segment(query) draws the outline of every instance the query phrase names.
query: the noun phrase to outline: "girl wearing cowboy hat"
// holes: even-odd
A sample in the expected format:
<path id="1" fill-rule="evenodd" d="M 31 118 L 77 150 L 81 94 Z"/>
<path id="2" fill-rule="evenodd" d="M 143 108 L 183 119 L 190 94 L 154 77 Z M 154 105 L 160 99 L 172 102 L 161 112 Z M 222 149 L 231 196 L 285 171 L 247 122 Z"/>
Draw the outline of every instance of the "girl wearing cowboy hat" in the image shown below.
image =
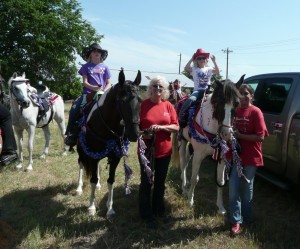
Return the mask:
<path id="1" fill-rule="evenodd" d="M 77 123 L 79 119 L 80 115 L 80 110 L 87 102 L 87 95 L 92 95 L 96 96 L 102 93 L 111 87 L 110 79 L 111 75 L 109 68 L 102 62 L 108 57 L 108 51 L 101 48 L 100 44 L 94 43 L 88 47 L 84 49 L 82 53 L 82 57 L 87 63 L 83 65 L 78 72 L 82 76 L 83 86 L 82 94 L 74 103 L 70 111 L 69 115 L 69 119 L 66 131 L 67 136 L 65 140 L 65 145 L 72 146 L 76 145 L 78 135 L 79 131 Z"/>
<path id="2" fill-rule="evenodd" d="M 193 78 L 194 84 L 194 88 L 193 92 L 189 98 L 184 102 L 181 110 L 179 116 L 179 122 L 181 127 L 185 127 L 187 124 L 188 114 L 188 110 L 193 103 L 197 100 L 198 96 L 203 95 L 205 91 L 211 83 L 210 81 L 213 74 L 219 74 L 219 69 L 216 60 L 215 56 L 205 52 L 202 48 L 199 48 L 193 55 L 191 59 L 188 62 L 185 67 L 185 71 L 191 74 Z M 207 66 L 207 61 L 208 63 L 209 55 L 214 65 L 214 68 Z M 193 66 L 190 65 L 193 61 Z"/>

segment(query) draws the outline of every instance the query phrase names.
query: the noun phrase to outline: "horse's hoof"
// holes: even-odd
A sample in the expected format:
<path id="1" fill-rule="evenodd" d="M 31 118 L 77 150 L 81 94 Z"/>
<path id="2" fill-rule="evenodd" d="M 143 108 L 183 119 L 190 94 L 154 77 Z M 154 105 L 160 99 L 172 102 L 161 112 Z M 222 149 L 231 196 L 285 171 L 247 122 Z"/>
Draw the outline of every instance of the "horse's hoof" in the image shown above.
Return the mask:
<path id="1" fill-rule="evenodd" d="M 101 189 L 101 185 L 99 184 L 97 184 L 96 187 L 97 190 L 100 190 Z"/>
<path id="2" fill-rule="evenodd" d="M 76 189 L 76 195 L 78 196 L 82 195 L 82 191 L 83 193 L 82 189 Z"/>
<path id="3" fill-rule="evenodd" d="M 192 207 L 193 207 L 194 203 L 194 201 L 192 200 L 189 201 L 189 206 Z"/>
<path id="4" fill-rule="evenodd" d="M 45 156 L 44 154 L 40 156 L 41 157 L 39 158 L 44 160 L 46 158 L 46 154 Z"/>
<path id="5" fill-rule="evenodd" d="M 96 209 L 94 208 L 88 208 L 88 215 L 91 216 L 95 216 L 96 212 Z"/>
<path id="6" fill-rule="evenodd" d="M 25 171 L 27 172 L 31 172 L 33 170 L 32 166 L 28 166 L 30 167 L 27 167 Z"/>
<path id="7" fill-rule="evenodd" d="M 22 163 L 21 163 L 17 165 L 16 164 L 16 169 L 19 170 L 23 168 Z"/>
<path id="8" fill-rule="evenodd" d="M 218 214 L 220 214 L 224 216 L 224 214 L 225 216 L 227 212 L 225 208 L 223 207 L 222 207 L 218 209 Z"/>
<path id="9" fill-rule="evenodd" d="M 65 156 L 67 156 L 67 152 L 65 150 L 62 155 Z"/>
<path id="10" fill-rule="evenodd" d="M 107 211 L 106 217 L 108 220 L 112 222 L 115 218 L 116 215 L 114 211 L 109 211 L 108 213 Z"/>

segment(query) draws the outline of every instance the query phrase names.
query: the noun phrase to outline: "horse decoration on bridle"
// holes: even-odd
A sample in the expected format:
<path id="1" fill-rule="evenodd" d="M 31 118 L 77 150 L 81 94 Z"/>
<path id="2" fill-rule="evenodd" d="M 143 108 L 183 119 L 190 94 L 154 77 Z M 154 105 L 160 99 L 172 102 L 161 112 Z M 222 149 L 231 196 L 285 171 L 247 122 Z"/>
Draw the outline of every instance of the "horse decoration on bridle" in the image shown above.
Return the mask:
<path id="1" fill-rule="evenodd" d="M 182 189 L 184 195 L 187 194 L 190 206 L 192 206 L 194 202 L 194 191 L 199 178 L 199 169 L 204 158 L 213 155 L 217 162 L 217 200 L 218 212 L 222 214 L 226 213 L 223 203 L 222 188 L 220 187 L 225 185 L 227 168 L 224 163 L 225 155 L 229 149 L 227 145 L 227 141 L 234 141 L 232 124 L 233 118 L 232 117 L 241 97 L 238 90 L 239 87 L 242 83 L 244 78 L 244 74 L 236 84 L 229 80 L 220 81 L 215 78 L 215 83 L 216 85 L 212 93 L 205 94 L 199 106 L 194 106 L 189 109 L 189 119 L 188 126 L 183 128 L 179 144 L 180 164 L 181 169 Z M 189 189 L 186 173 L 188 162 L 191 157 L 192 159 L 192 174 Z M 192 158 L 189 147 L 188 146 L 189 142 L 192 146 L 193 154 Z"/>
<path id="2" fill-rule="evenodd" d="M 106 216 L 111 220 L 115 214 L 113 207 L 113 192 L 116 169 L 122 157 L 124 161 L 125 179 L 125 184 L 126 194 L 130 194 L 130 189 L 127 183 L 132 173 L 132 171 L 126 163 L 126 159 L 130 142 L 137 141 L 139 134 L 139 120 L 140 104 L 141 100 L 139 96 L 139 85 L 141 81 L 141 72 L 138 71 L 136 78 L 133 82 L 129 80 L 125 80 L 125 76 L 122 69 L 119 74 L 118 83 L 109 88 L 94 104 L 89 113 L 85 113 L 80 121 L 81 129 L 77 146 L 77 151 L 79 156 L 78 160 L 80 168 L 79 173 L 79 180 L 76 192 L 81 195 L 82 191 L 83 181 L 82 182 L 83 169 L 85 169 L 86 176 L 90 178 L 91 188 L 90 203 L 88 209 L 89 215 L 95 215 L 96 211 L 95 200 L 95 192 L 96 186 L 99 181 L 98 170 L 98 162 L 104 158 L 108 158 L 109 170 L 109 176 L 107 181 L 108 185 L 108 190 L 107 211 Z"/>
<path id="3" fill-rule="evenodd" d="M 55 120 L 59 127 L 62 140 L 64 139 L 65 127 L 64 103 L 62 97 L 46 88 L 42 88 L 45 89 L 40 91 L 30 86 L 28 78 L 27 80 L 24 72 L 22 76 L 18 76 L 15 72 L 8 82 L 9 87 L 10 101 L 13 125 L 18 139 L 19 159 L 19 163 L 16 167 L 20 170 L 23 166 L 23 131 L 26 130 L 28 134 L 29 163 L 26 169 L 28 171 L 32 170 L 33 161 L 32 157 L 33 153 L 33 145 L 35 132 L 35 128 L 42 128 L 44 133 L 45 140 L 44 151 L 40 158 L 45 159 L 49 151 L 50 136 L 49 123 L 53 120 Z M 63 155 L 66 155 L 66 149 L 63 145 Z"/>

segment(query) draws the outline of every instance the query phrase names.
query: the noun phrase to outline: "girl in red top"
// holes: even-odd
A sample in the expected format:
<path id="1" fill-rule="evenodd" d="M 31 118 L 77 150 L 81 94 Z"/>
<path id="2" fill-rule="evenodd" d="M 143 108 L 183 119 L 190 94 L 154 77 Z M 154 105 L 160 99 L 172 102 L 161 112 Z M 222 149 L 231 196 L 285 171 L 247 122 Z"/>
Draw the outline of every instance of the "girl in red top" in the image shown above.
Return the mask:
<path id="1" fill-rule="evenodd" d="M 177 115 L 173 105 L 167 100 L 169 96 L 168 84 L 165 78 L 158 76 L 150 81 L 147 91 L 148 98 L 143 101 L 141 105 L 140 120 L 140 130 L 143 131 L 147 130 L 150 135 L 144 135 L 143 139 L 147 147 L 145 153 L 146 156 L 151 164 L 150 166 L 154 172 L 153 179 L 149 179 L 139 154 L 140 167 L 141 169 L 141 181 L 139 189 L 139 209 L 141 218 L 145 220 L 149 228 L 156 228 L 156 224 L 153 216 L 164 217 L 165 215 L 164 197 L 165 185 L 165 181 L 171 156 L 172 150 L 171 133 L 179 130 Z M 151 188 L 154 185 L 152 198 L 151 202 Z"/>
<path id="2" fill-rule="evenodd" d="M 242 98 L 236 114 L 235 123 L 237 130 L 235 135 L 240 145 L 241 149 L 240 157 L 243 168 L 243 173 L 245 177 L 240 177 L 241 175 L 236 166 L 233 165 L 229 180 L 229 195 L 230 217 L 230 222 L 232 223 L 231 232 L 231 236 L 240 233 L 240 227 L 241 223 L 248 224 L 252 222 L 252 210 L 253 188 L 255 174 L 258 167 L 263 166 L 262 143 L 265 136 L 268 136 L 268 132 L 265 123 L 263 115 L 260 109 L 252 104 L 252 100 L 254 95 L 254 90 L 250 85 L 242 84 L 239 89 L 242 96 Z"/>

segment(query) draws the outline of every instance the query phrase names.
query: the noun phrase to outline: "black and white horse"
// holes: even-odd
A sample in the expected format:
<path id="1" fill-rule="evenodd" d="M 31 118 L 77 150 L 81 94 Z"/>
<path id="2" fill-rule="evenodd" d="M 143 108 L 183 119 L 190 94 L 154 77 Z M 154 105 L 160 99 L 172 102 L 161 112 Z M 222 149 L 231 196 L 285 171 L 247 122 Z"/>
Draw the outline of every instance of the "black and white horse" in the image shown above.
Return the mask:
<path id="1" fill-rule="evenodd" d="M 96 211 L 95 200 L 95 194 L 96 186 L 99 180 L 98 171 L 98 164 L 101 159 L 108 158 L 109 167 L 108 188 L 107 212 L 106 214 L 108 218 L 112 218 L 115 214 L 113 207 L 113 192 L 116 169 L 122 157 L 125 156 L 128 149 L 129 141 L 133 142 L 137 141 L 139 134 L 139 116 L 140 108 L 139 85 L 141 81 L 141 72 L 138 71 L 136 78 L 133 82 L 126 79 L 122 69 L 119 74 L 118 83 L 114 85 L 103 94 L 100 98 L 93 106 L 87 116 L 82 118 L 81 130 L 77 147 L 79 157 L 78 160 L 80 166 L 78 187 L 76 191 L 80 194 L 82 191 L 83 180 L 82 182 L 83 169 L 85 169 L 86 176 L 90 178 L 91 188 L 90 203 L 88 209 L 90 215 L 95 215 Z M 126 180 L 132 172 L 129 167 L 124 163 Z"/>

